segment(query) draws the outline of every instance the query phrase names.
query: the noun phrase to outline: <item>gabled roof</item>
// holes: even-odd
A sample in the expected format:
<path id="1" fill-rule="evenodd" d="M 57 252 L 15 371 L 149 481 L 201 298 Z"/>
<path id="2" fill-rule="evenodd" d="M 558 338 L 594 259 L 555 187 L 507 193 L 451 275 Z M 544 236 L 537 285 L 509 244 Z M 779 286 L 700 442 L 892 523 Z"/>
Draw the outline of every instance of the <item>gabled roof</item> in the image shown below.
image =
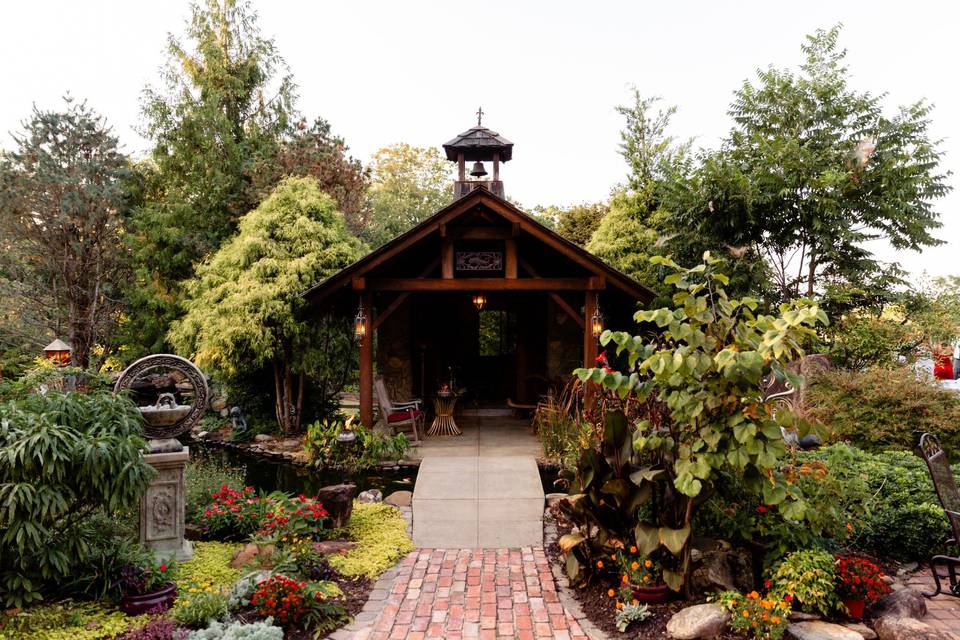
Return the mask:
<path id="1" fill-rule="evenodd" d="M 493 151 L 499 153 L 501 162 L 509 161 L 512 157 L 513 143 L 503 137 L 498 133 L 479 125 L 460 134 L 443 145 L 448 160 L 457 161 L 459 153 L 464 153 L 465 161 L 475 161 L 492 160 Z"/>
<path id="2" fill-rule="evenodd" d="M 350 284 L 353 278 L 359 277 L 401 253 L 432 233 L 439 233 L 441 225 L 445 225 L 482 204 L 491 211 L 518 225 L 522 231 L 558 251 L 572 261 L 597 275 L 605 276 L 608 284 L 635 300 L 647 302 L 656 297 L 654 293 L 631 277 L 612 267 L 590 253 L 541 224 L 506 200 L 481 187 L 458 199 L 414 227 L 378 248 L 366 256 L 305 291 L 302 295 L 312 304 L 318 303 L 331 294 Z"/>

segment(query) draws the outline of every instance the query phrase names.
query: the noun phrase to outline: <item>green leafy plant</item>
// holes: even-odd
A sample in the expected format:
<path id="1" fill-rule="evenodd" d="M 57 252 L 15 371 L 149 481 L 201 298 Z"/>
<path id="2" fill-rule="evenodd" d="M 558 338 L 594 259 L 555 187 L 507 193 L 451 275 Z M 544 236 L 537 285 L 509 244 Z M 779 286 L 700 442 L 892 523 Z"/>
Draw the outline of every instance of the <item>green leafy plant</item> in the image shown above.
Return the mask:
<path id="1" fill-rule="evenodd" d="M 232 466 L 222 462 L 205 452 L 199 453 L 191 450 L 191 458 L 185 469 L 186 495 L 185 518 L 188 523 L 200 524 L 200 518 L 204 511 L 213 501 L 213 495 L 221 490 L 223 486 L 244 486 L 245 471 L 242 467 Z"/>
<path id="2" fill-rule="evenodd" d="M 0 404 L 0 598 L 9 606 L 20 606 L 40 600 L 47 586 L 57 584 L 74 575 L 74 569 L 88 560 L 91 552 L 91 516 L 101 510 L 115 511 L 135 508 L 154 472 L 139 453 L 147 444 L 141 436 L 141 414 L 128 398 L 107 392 L 61 394 L 51 392 L 44 395 L 35 394 Z"/>
<path id="3" fill-rule="evenodd" d="M 615 618 L 615 624 L 617 628 L 621 633 L 625 633 L 632 624 L 646 620 L 650 615 L 649 606 L 645 604 L 634 604 L 625 604 L 618 609 Z"/>
<path id="4" fill-rule="evenodd" d="M 210 621 L 223 619 L 229 611 L 229 597 L 222 589 L 207 581 L 202 582 L 182 581 L 178 586 L 178 594 L 171 613 L 176 621 L 188 627 L 197 628 L 207 625 Z"/>
<path id="5" fill-rule="evenodd" d="M 375 466 L 384 460 L 400 460 L 409 448 L 409 443 L 405 435 L 399 434 L 389 437 L 371 430 L 341 415 L 315 422 L 308 426 L 302 449 L 310 456 L 310 464 L 315 467 L 327 469 L 341 469 L 347 471 L 355 471 Z M 351 442 L 339 442 L 338 437 L 343 430 L 352 431 L 357 438 Z"/>
<path id="6" fill-rule="evenodd" d="M 0 614 L 0 640 L 109 640 L 147 623 L 147 616 L 131 617 L 100 602 L 78 602 L 67 599 L 51 604 L 39 604 L 13 614 Z"/>
<path id="7" fill-rule="evenodd" d="M 592 425 L 577 418 L 573 409 L 574 394 L 571 389 L 572 385 L 568 385 L 567 389 L 558 397 L 552 393 L 537 406 L 533 419 L 534 428 L 543 446 L 545 457 L 557 460 L 562 468 L 569 469 L 573 468 L 580 456 L 581 451 L 594 445 L 594 431 Z"/>
<path id="8" fill-rule="evenodd" d="M 633 450 L 643 465 L 605 488 L 621 500 L 640 490 L 638 506 L 656 494 L 663 497 L 651 512 L 654 519 L 640 522 L 634 530 L 637 545 L 645 556 L 662 547 L 677 559 L 676 567 L 663 569 L 664 580 L 675 590 L 680 590 L 690 569 L 689 547 L 695 511 L 712 492 L 721 472 L 728 471 L 741 475 L 748 490 L 761 496 L 766 505 L 777 505 L 787 519 L 804 520 L 808 508 L 800 491 L 785 480 L 779 466 L 786 451 L 780 427 L 806 428 L 786 407 L 778 409 L 763 400 L 763 378 L 786 378 L 796 387 L 801 381 L 783 366 L 803 353 L 803 344 L 816 338 L 816 327 L 827 322 L 825 314 L 812 302 L 803 301 L 781 306 L 777 315 L 761 314 L 755 299 L 730 299 L 723 288 L 729 278 L 715 270 L 717 261 L 706 253 L 702 264 L 686 270 L 667 258 L 656 257 L 651 260 L 674 271 L 664 281 L 675 287 L 674 308 L 638 311 L 635 320 L 657 327 L 659 333 L 652 336 L 605 331 L 600 338 L 602 346 L 613 345 L 618 358 L 625 359 L 628 370 L 621 372 L 606 368 L 578 369 L 575 373 L 584 382 L 598 385 L 622 398 L 634 396 L 642 403 L 655 401 L 663 411 L 642 417 L 634 425 Z M 627 448 L 619 456 L 626 460 L 632 455 Z M 582 500 L 578 495 L 571 495 L 571 503 Z M 591 484 L 599 476 L 590 473 Z"/>
<path id="9" fill-rule="evenodd" d="M 798 604 L 803 611 L 811 613 L 817 612 L 826 616 L 839 609 L 840 604 L 836 591 L 836 571 L 834 555 L 820 550 L 804 550 L 789 554 L 776 568 L 770 578 L 771 594 L 778 599 L 787 599 Z"/>
<path id="10" fill-rule="evenodd" d="M 789 595 L 785 598 L 769 594 L 765 598 L 755 591 L 743 595 L 735 591 L 726 591 L 712 595 L 709 599 L 728 610 L 731 615 L 729 626 L 736 631 L 759 640 L 778 640 L 782 638 L 788 624 L 788 619 L 791 609 Z"/>

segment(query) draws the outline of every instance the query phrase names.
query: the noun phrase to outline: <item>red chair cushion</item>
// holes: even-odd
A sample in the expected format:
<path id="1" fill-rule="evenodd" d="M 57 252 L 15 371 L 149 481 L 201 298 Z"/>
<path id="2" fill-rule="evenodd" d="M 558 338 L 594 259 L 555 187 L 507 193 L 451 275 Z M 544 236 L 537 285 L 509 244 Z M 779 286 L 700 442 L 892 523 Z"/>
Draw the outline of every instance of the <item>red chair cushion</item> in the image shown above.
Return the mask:
<path id="1" fill-rule="evenodd" d="M 388 423 L 402 422 L 419 417 L 422 413 L 422 411 L 414 409 L 410 409 L 396 412 L 394 412 L 388 415 L 387 418 Z"/>

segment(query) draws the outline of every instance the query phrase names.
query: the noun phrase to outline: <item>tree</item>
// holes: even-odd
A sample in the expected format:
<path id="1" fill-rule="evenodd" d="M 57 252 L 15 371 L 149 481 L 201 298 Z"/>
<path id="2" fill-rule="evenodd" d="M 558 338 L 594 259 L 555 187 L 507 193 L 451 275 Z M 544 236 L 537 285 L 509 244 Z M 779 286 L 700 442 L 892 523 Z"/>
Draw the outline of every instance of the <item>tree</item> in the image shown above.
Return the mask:
<path id="1" fill-rule="evenodd" d="M 371 166 L 371 183 L 369 195 L 370 220 L 360 236 L 374 248 L 383 244 L 412 227 L 452 202 L 454 176 L 452 166 L 438 149 L 417 147 L 400 143 L 383 148 L 375 152 Z"/>
<path id="2" fill-rule="evenodd" d="M 816 293 L 826 278 L 853 280 L 879 267 L 864 242 L 883 238 L 899 249 L 918 249 L 940 243 L 930 233 L 941 225 L 932 203 L 950 190 L 940 166 L 941 152 L 928 133 L 931 106 L 922 101 L 900 108 L 894 116 L 885 115 L 883 96 L 852 90 L 848 70 L 844 65 L 845 51 L 838 49 L 839 26 L 809 36 L 803 50 L 806 58 L 798 73 L 774 68 L 759 71 L 756 83 L 745 80 L 729 110 L 735 125 L 719 151 L 703 155 L 691 191 L 700 194 L 699 205 L 681 211 L 688 226 L 735 247 L 752 250 L 767 261 L 778 298 L 791 299 Z"/>
<path id="3" fill-rule="evenodd" d="M 189 354 L 199 366 L 206 367 L 230 380 L 249 370 L 265 366 L 272 369 L 276 419 L 285 434 L 300 430 L 307 378 L 317 378 L 326 369 L 343 369 L 343 361 L 329 360 L 326 331 L 336 331 L 336 326 L 313 319 L 304 319 L 302 291 L 362 256 L 363 245 L 349 234 L 333 199 L 320 191 L 317 180 L 303 177 L 285 179 L 261 205 L 241 219 L 237 235 L 222 246 L 209 260 L 198 267 L 196 276 L 186 284 L 185 316 L 172 324 L 169 339 L 180 353 Z"/>
<path id="4" fill-rule="evenodd" d="M 11 294 L 30 332 L 39 332 L 32 338 L 43 340 L 52 333 L 65 335 L 73 348 L 73 363 L 88 368 L 94 346 L 103 345 L 116 321 L 121 303 L 120 290 L 127 276 L 122 238 L 128 205 L 123 181 L 129 170 L 128 163 L 105 120 L 85 105 L 67 97 L 62 111 L 41 111 L 35 107 L 20 136 L 13 136 L 18 149 L 4 155 L 0 161 L 0 227 L 3 231 L 2 288 Z"/>
<path id="5" fill-rule="evenodd" d="M 250 199 L 257 202 L 265 198 L 285 176 L 309 176 L 317 179 L 323 191 L 333 197 L 344 216 L 349 230 L 355 235 L 359 235 L 367 223 L 368 213 L 366 198 L 369 178 L 369 173 L 358 160 L 347 155 L 348 147 L 343 139 L 332 134 L 330 123 L 318 117 L 309 128 L 304 119 L 299 122 L 293 132 L 282 139 L 275 155 L 260 159 L 250 171 L 254 194 Z"/>
<path id="6" fill-rule="evenodd" d="M 585 203 L 559 210 L 557 217 L 557 232 L 567 239 L 582 247 L 586 246 L 608 210 L 607 203 L 597 203 L 589 204 Z"/>
<path id="7" fill-rule="evenodd" d="M 162 318 L 157 327 L 161 330 L 178 314 L 179 282 L 192 276 L 194 265 L 214 251 L 235 231 L 238 219 L 256 206 L 263 190 L 270 191 L 270 184 L 253 188 L 251 174 L 277 155 L 281 137 L 289 131 L 294 97 L 294 85 L 272 41 L 262 37 L 257 26 L 257 15 L 246 0 L 207 0 L 201 5 L 194 5 L 184 41 L 169 35 L 167 62 L 163 72 L 164 88 L 147 87 L 143 95 L 144 134 L 155 142 L 144 180 L 147 200 L 136 216 L 134 243 L 138 257 L 137 283 L 131 290 L 134 312 Z M 163 343 L 161 335 L 143 336 L 143 340 Z"/>

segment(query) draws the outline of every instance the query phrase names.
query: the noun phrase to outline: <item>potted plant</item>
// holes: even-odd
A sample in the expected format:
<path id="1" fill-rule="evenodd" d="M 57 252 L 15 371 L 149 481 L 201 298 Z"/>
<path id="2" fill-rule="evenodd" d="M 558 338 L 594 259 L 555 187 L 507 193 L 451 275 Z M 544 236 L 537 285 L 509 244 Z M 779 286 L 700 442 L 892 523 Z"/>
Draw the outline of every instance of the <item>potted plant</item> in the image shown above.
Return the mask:
<path id="1" fill-rule="evenodd" d="M 861 557 L 852 556 L 837 558 L 837 593 L 851 617 L 855 619 L 862 618 L 865 606 L 875 601 L 890 591 L 890 587 L 883 579 L 883 574 L 877 565 Z"/>
<path id="2" fill-rule="evenodd" d="M 122 595 L 119 608 L 129 615 L 139 615 L 144 613 L 165 611 L 171 607 L 177 595 L 176 585 L 174 577 L 175 567 L 172 559 L 166 562 L 157 562 L 152 559 L 150 561 L 136 564 L 128 563 L 122 567 L 118 581 Z"/>
<path id="3" fill-rule="evenodd" d="M 632 546 L 627 549 L 618 550 L 613 557 L 620 570 L 620 583 L 621 599 L 628 603 L 663 603 L 670 599 L 672 591 L 662 580 L 662 569 L 659 563 L 652 558 L 639 554 L 636 546 Z"/>

